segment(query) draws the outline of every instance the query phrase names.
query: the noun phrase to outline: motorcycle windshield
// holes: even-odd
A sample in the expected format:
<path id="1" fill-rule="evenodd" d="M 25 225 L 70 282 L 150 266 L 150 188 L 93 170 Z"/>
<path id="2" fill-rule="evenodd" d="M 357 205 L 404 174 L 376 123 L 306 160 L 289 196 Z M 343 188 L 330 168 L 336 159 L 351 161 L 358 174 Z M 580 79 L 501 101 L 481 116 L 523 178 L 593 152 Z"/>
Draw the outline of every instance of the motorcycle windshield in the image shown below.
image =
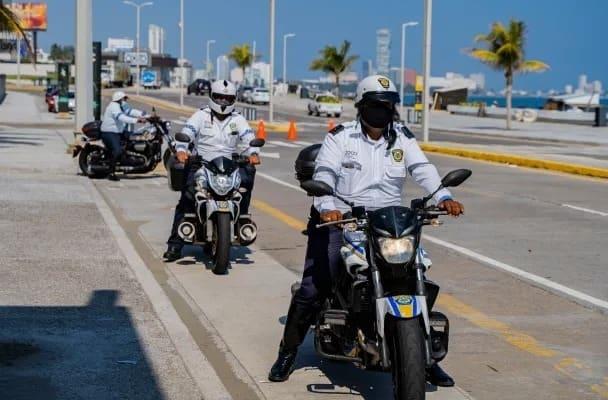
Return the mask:
<path id="1" fill-rule="evenodd" d="M 231 175 L 238 167 L 238 165 L 230 159 L 226 157 L 221 156 L 214 159 L 208 163 L 207 167 L 212 173 L 217 174 Z"/>
<path id="2" fill-rule="evenodd" d="M 399 206 L 390 206 L 369 212 L 370 225 L 373 233 L 377 236 L 395 238 L 399 238 L 409 234 L 416 228 L 416 215 L 410 208 Z"/>

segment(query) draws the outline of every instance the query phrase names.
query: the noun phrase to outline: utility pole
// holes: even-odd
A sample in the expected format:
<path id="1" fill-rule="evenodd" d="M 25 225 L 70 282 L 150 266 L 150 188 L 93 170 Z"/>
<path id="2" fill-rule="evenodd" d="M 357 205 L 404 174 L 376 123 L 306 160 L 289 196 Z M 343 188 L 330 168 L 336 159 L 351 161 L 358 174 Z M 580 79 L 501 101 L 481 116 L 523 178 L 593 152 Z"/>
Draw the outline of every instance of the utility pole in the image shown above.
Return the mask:
<path id="1" fill-rule="evenodd" d="M 432 0 L 424 0 L 424 4 L 425 8 L 424 13 L 424 33 L 423 56 L 423 87 L 422 104 L 423 108 L 422 113 L 422 119 L 423 141 L 428 143 L 429 139 L 430 111 L 428 106 L 429 102 L 430 92 L 429 84 L 430 80 L 431 60 L 431 38 L 432 6 Z"/>
<path id="2" fill-rule="evenodd" d="M 180 77 L 179 81 L 180 101 L 180 105 L 183 106 L 184 104 L 184 60 L 184 0 L 180 0 L 180 60 Z"/>
<path id="3" fill-rule="evenodd" d="M 124 0 L 123 3 L 132 6 L 136 8 L 136 68 L 137 72 L 136 81 L 136 94 L 139 95 L 140 93 L 140 77 L 141 73 L 140 46 L 140 16 L 141 8 L 153 5 L 153 2 L 147 2 L 138 4 L 132 1 Z"/>
<path id="4" fill-rule="evenodd" d="M 206 47 L 206 64 L 205 68 L 207 73 L 207 79 L 211 81 L 211 73 L 210 54 L 210 45 L 215 43 L 217 41 L 215 40 L 207 40 Z"/>
<path id="5" fill-rule="evenodd" d="M 418 25 L 418 22 L 407 22 L 402 24 L 401 49 L 401 65 L 400 72 L 401 76 L 400 83 L 400 115 L 402 120 L 404 120 L 404 101 L 405 71 L 405 46 L 406 32 L 406 28 L 410 26 L 414 26 Z"/>
<path id="6" fill-rule="evenodd" d="M 75 66 L 76 91 L 75 96 L 76 103 L 75 112 L 75 121 L 74 132 L 79 132 L 82 126 L 93 119 L 93 71 L 92 25 L 93 21 L 92 12 L 92 0 L 78 0 L 76 3 L 76 43 Z"/>
<path id="7" fill-rule="evenodd" d="M 250 68 L 250 85 L 253 86 L 254 75 L 253 70 L 253 64 L 255 63 L 256 59 L 256 42 L 254 39 L 252 49 L 252 64 Z"/>
<path id="8" fill-rule="evenodd" d="M 286 44 L 288 38 L 297 36 L 293 33 L 290 33 L 283 35 L 283 83 L 287 85 L 287 72 L 286 74 L 287 68 L 287 48 Z"/>
<path id="9" fill-rule="evenodd" d="M 273 123 L 274 111 L 273 91 L 274 87 L 273 83 L 274 77 L 274 55 L 275 33 L 275 0 L 270 0 L 270 60 L 269 83 L 269 122 Z"/>

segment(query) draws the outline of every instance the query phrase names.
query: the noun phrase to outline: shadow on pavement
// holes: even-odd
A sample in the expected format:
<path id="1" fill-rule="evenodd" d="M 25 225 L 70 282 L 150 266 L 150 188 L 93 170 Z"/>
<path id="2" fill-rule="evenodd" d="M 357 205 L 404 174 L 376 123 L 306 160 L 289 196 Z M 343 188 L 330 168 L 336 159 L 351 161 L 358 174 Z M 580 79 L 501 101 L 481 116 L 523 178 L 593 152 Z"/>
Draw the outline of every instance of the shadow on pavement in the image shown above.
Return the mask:
<path id="1" fill-rule="evenodd" d="M 41 399 L 47 400 L 75 398 L 90 399 L 164 399 L 146 355 L 142 347 L 128 309 L 117 304 L 119 293 L 113 290 L 99 290 L 92 293 L 89 303 L 84 306 L 0 306 L 0 320 L 2 324 L 0 331 L 0 399 L 22 400 Z"/>

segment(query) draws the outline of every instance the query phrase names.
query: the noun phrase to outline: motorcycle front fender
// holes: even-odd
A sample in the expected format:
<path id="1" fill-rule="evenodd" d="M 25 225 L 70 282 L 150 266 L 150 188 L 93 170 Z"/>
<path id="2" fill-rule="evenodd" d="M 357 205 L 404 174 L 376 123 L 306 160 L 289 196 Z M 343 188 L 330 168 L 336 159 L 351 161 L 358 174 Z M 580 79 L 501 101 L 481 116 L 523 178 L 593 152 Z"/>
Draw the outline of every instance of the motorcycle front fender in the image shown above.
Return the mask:
<path id="1" fill-rule="evenodd" d="M 376 303 L 378 334 L 384 338 L 384 326 L 385 316 L 389 314 L 397 318 L 408 319 L 415 318 L 422 315 L 424 322 L 427 338 L 430 334 L 430 329 L 429 314 L 427 306 L 427 301 L 425 296 L 398 295 L 380 298 L 376 300 Z"/>
<path id="2" fill-rule="evenodd" d="M 82 151 L 84 147 L 82 145 L 78 144 L 74 145 L 72 153 L 73 158 L 77 157 L 81 151 Z"/>

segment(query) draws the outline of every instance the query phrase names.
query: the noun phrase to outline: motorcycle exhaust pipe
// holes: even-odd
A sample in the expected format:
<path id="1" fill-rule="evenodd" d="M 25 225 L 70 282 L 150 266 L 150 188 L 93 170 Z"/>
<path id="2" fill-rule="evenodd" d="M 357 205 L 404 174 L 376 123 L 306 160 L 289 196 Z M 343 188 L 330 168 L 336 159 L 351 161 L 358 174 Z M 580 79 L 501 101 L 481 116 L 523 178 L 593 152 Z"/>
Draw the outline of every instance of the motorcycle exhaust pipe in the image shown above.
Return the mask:
<path id="1" fill-rule="evenodd" d="M 194 237 L 196 230 L 194 224 L 190 222 L 184 222 L 180 223 L 178 227 L 178 234 L 180 238 L 184 241 L 188 243 L 192 243 L 194 241 Z"/>
<path id="2" fill-rule="evenodd" d="M 239 224 L 238 235 L 239 241 L 242 246 L 247 246 L 251 244 L 256 240 L 258 231 L 257 226 L 252 220 L 246 220 Z"/>

